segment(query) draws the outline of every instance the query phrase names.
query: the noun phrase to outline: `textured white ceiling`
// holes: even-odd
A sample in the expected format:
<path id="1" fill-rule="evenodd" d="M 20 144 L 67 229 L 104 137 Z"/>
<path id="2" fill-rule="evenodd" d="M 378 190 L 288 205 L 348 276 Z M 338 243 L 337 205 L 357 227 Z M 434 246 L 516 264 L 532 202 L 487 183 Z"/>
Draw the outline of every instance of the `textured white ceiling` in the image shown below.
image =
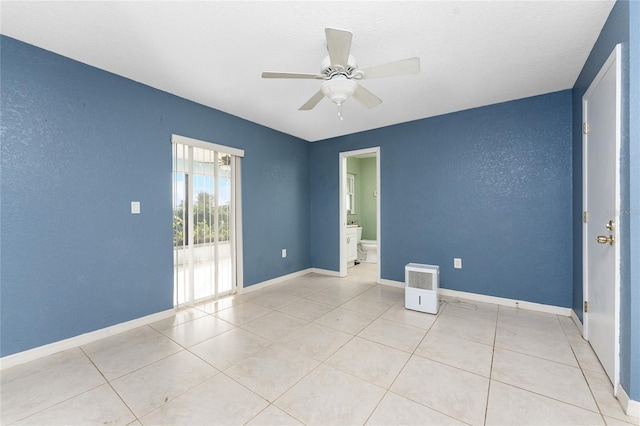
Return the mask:
<path id="1" fill-rule="evenodd" d="M 120 2 L 51 2 L 1 1 L 0 33 L 309 141 L 314 141 L 490 104 L 567 89 L 572 87 L 615 1 L 414 1 L 410 2 L 354 1 L 272 1 Z M 344 104 L 344 121 L 338 121 L 336 107 L 325 99 L 312 111 L 297 111 L 319 88 L 320 80 L 263 80 L 261 71 L 317 72 L 326 53 L 324 27 L 343 28 L 354 33 L 351 52 L 362 67 L 417 56 L 421 59 L 421 74 L 364 81 L 363 85 L 384 101 L 370 111 L 352 99 Z"/>

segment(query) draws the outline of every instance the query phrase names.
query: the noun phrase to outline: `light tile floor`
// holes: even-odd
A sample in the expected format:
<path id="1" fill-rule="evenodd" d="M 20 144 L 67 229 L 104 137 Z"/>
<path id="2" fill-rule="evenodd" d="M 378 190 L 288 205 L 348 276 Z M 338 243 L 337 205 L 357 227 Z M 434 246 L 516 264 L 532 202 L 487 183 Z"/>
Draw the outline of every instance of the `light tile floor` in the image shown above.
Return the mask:
<path id="1" fill-rule="evenodd" d="M 476 302 L 443 299 L 437 316 L 404 309 L 403 289 L 374 284 L 375 265 L 363 264 L 351 268 L 344 279 L 311 274 L 256 291 L 179 311 L 171 318 L 3 371 L 1 378 L 1 424 L 40 425 L 64 424 L 279 425 L 432 425 L 606 425 L 640 424 L 638 420 L 625 415 L 612 394 L 612 386 L 588 344 L 583 339 L 570 318 Z"/>

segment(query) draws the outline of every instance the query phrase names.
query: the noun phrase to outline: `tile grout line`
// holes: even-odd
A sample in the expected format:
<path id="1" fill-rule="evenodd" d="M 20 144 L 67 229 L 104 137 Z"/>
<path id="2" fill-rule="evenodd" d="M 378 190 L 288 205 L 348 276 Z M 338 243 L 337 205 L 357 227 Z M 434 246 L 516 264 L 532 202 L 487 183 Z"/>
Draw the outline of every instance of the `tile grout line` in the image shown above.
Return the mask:
<path id="1" fill-rule="evenodd" d="M 199 359 L 202 359 L 189 350 L 189 348 L 184 346 L 165 335 L 160 331 L 148 325 L 151 328 L 155 331 L 178 345 L 182 349 L 174 353 L 169 354 L 161 358 L 123 374 L 110 380 L 106 378 L 106 377 L 85 351 L 80 347 L 81 350 L 103 377 L 107 383 L 134 416 L 137 421 L 140 421 L 140 417 L 136 415 L 117 390 L 113 387 L 112 382 L 127 376 L 150 366 L 156 364 L 182 352 L 187 352 L 195 356 Z M 142 415 L 141 418 L 157 410 L 166 404 L 214 377 L 218 373 L 178 394 L 172 398 L 164 402 L 160 405 Z M 221 372 L 213 366 L 212 366 L 216 371 Z M 182 324 L 185 324 L 191 322 L 190 320 Z M 209 365 L 205 360 L 201 360 Z"/>
<path id="2" fill-rule="evenodd" d="M 372 322 L 376 320 L 382 315 L 389 309 L 395 305 L 390 306 L 390 307 L 373 319 L 371 320 L 369 324 L 357 333 L 352 335 L 350 339 L 334 351 L 322 361 L 319 361 L 315 367 L 285 390 L 276 398 L 272 401 L 268 401 L 272 405 L 279 409 L 284 410 L 282 411 L 304 424 L 305 423 L 298 419 L 291 413 L 275 405 L 275 402 L 288 392 L 299 383 L 303 380 L 309 376 L 321 366 L 327 367 L 348 375 L 357 379 L 365 382 L 371 385 L 381 388 L 381 387 L 368 381 L 349 373 L 326 364 L 326 361 L 333 355 L 345 346 L 350 342 L 354 340 L 360 332 L 368 327 Z M 341 304 L 334 307 L 330 312 L 336 309 L 341 307 L 346 303 L 359 296 L 376 287 L 375 285 L 370 288 L 354 295 L 353 297 L 347 300 Z M 385 388 L 383 395 L 378 402 L 367 418 L 368 420 L 380 403 L 385 395 L 387 390 Z M 282 345 L 277 342 L 273 342 L 271 343 L 282 347 Z M 326 327 L 321 324 L 317 323 L 316 324 L 327 328 L 332 329 L 331 327 Z M 315 323 L 315 320 L 307 323 L 306 325 L 313 323 Z M 345 308 L 341 308 L 357 313 L 362 314 Z M 303 299 L 309 300 L 313 300 L 305 298 Z M 350 332 L 345 334 L 351 334 Z M 300 354 L 298 355 L 305 356 Z"/>
<path id="3" fill-rule="evenodd" d="M 486 425 L 487 421 L 492 381 L 493 381 L 493 367 L 495 356 L 496 343 L 497 333 L 501 307 L 498 304 L 498 308 L 496 312 L 496 321 L 494 329 L 493 338 L 493 343 L 492 347 L 490 367 L 489 376 L 485 406 L 484 421 L 484 425 Z"/>
<path id="4" fill-rule="evenodd" d="M 570 402 L 565 401 L 534 391 L 509 383 L 500 380 L 494 379 L 492 381 L 526 392 L 532 394 L 551 400 L 558 402 L 562 404 L 567 405 L 574 407 L 596 414 L 602 414 L 598 411 L 594 411 L 590 409 L 580 406 Z"/>
<path id="5" fill-rule="evenodd" d="M 604 413 L 603 413 L 597 398 L 596 397 L 593 389 L 586 376 L 585 371 L 581 364 L 573 347 L 569 342 L 570 347 L 582 376 L 589 390 L 589 392 L 593 400 L 604 423 L 607 424 Z M 566 339 L 569 341 L 566 331 L 561 323 L 561 326 Z M 561 321 L 558 319 L 559 323 Z"/>
<path id="6" fill-rule="evenodd" d="M 135 421 L 139 421 L 138 417 L 131 408 L 122 397 L 116 390 L 111 383 L 90 357 L 84 350 L 82 347 L 78 347 L 91 363 L 94 367 L 102 376 L 106 383 L 122 402 L 129 411 L 133 416 L 134 420 L 128 423 L 129 424 Z"/>
<path id="7" fill-rule="evenodd" d="M 266 401 L 269 405 L 265 409 L 270 405 L 273 405 L 277 408 L 282 410 L 281 408 L 274 404 L 275 402 L 295 386 L 301 381 L 308 376 L 322 365 L 324 365 L 324 361 L 320 362 L 315 359 L 302 354 L 297 354 L 313 360 L 319 363 L 308 372 L 281 393 L 272 401 L 270 401 L 257 393 L 243 384 L 239 382 L 234 378 L 226 373 L 226 371 L 221 371 L 221 373 L 232 380 L 248 390 L 260 398 Z M 235 326 L 245 331 L 267 340 L 271 342 L 267 347 L 275 345 L 289 351 L 296 353 L 290 349 L 283 346 L 276 341 L 271 340 L 264 337 L 256 334 L 239 326 Z M 274 309 L 272 313 L 277 312 L 290 317 L 298 319 L 298 318 L 292 316 Z M 288 416 L 289 415 L 295 419 L 298 420 L 297 418 L 287 411 L 283 410 Z M 314 322 L 315 321 L 307 321 L 305 326 Z M 345 344 L 352 340 L 356 336 L 352 336 L 352 338 L 347 342 Z M 245 359 L 253 355 L 249 355 L 241 359 Z M 342 346 L 336 350 L 337 352 Z M 311 300 L 310 298 L 305 300 Z M 254 319 L 259 319 L 260 317 Z M 287 334 L 294 333 L 292 332 Z M 252 321 L 248 321 L 248 323 Z"/>
<path id="8" fill-rule="evenodd" d="M 517 385 L 499 380 L 491 378 L 491 382 L 495 382 L 500 383 L 513 388 L 521 390 L 525 392 L 529 393 L 567 405 L 575 407 L 593 413 L 603 415 L 599 412 L 597 412 L 587 408 L 577 405 L 573 403 L 558 399 L 549 395 L 543 394 L 529 389 L 523 388 Z M 498 349 L 523 355 L 528 356 L 545 361 L 551 362 L 567 367 L 576 368 L 580 368 L 582 373 L 582 369 L 580 367 L 576 367 L 555 361 L 516 351 L 499 347 L 497 347 Z M 596 401 L 596 405 L 599 411 L 599 406 Z M 493 368 L 493 359 L 492 361 L 492 370 Z M 576 358 L 576 362 L 580 365 L 578 362 Z"/>
<path id="9" fill-rule="evenodd" d="M 68 398 L 47 406 L 39 410 L 25 416 L 16 419 L 9 425 L 14 425 L 35 415 L 64 403 L 79 396 L 94 390 L 101 386 L 109 383 L 106 379 L 102 373 L 95 365 L 91 359 L 89 360 L 94 367 L 98 371 L 105 381 L 104 383 L 101 383 L 91 388 L 85 390 L 77 394 L 68 397 Z M 77 348 L 81 350 L 85 356 L 87 356 L 82 349 L 78 346 Z M 128 410 L 130 408 L 125 404 Z M 75 349 L 74 347 L 70 349 Z M 61 351 L 60 353 L 66 351 Z M 134 417 L 136 416 L 132 413 Z M 1 421 L 1 415 L 0 418 Z"/>
<path id="10" fill-rule="evenodd" d="M 422 343 L 431 330 L 431 329 L 440 317 L 441 309 L 436 315 L 436 318 L 433 322 L 427 329 L 424 335 L 420 341 L 409 355 L 402 368 L 398 372 L 387 389 L 386 388 L 383 396 L 376 406 L 372 411 L 366 421 L 368 421 L 386 395 L 390 393 L 406 399 L 450 418 L 462 423 L 466 423 L 466 422 L 441 411 L 433 407 L 428 406 L 407 396 L 399 394 L 391 390 L 398 378 L 412 358 L 412 357 L 416 356 L 423 359 L 427 359 L 415 353 L 417 349 Z M 452 366 L 429 359 L 431 361 L 437 362 L 443 365 Z M 391 347 L 390 348 L 399 350 L 399 349 Z M 467 372 L 461 369 L 459 370 Z"/>
<path id="11" fill-rule="evenodd" d="M 245 422 L 250 422 L 266 410 L 268 410 L 270 405 L 296 420 L 301 421 L 285 410 L 274 404 L 294 387 L 307 378 L 322 366 L 333 369 L 373 386 L 383 389 L 382 395 L 368 415 L 364 423 L 370 420 L 379 407 L 382 402 L 388 394 L 398 395 L 415 403 L 453 419 L 459 420 L 452 416 L 441 412 L 420 402 L 396 393 L 391 390 L 394 385 L 413 357 L 424 358 L 440 364 L 483 377 L 475 373 L 415 354 L 418 349 L 424 342 L 436 323 L 441 318 L 441 314 L 446 311 L 446 308 L 441 309 L 436 318 L 429 326 L 426 330 L 418 343 L 411 352 L 404 351 L 395 347 L 359 336 L 359 334 L 368 328 L 376 321 L 384 319 L 395 324 L 406 325 L 415 329 L 424 330 L 423 328 L 418 327 L 395 320 L 391 319 L 382 318 L 385 314 L 400 304 L 400 302 L 396 302 L 388 307 L 372 319 L 367 318 L 368 324 L 360 330 L 354 334 L 348 333 L 350 337 L 347 341 L 338 347 L 321 361 L 285 347 L 279 341 L 273 341 L 266 339 L 269 343 L 268 347 L 275 345 L 302 356 L 318 362 L 315 366 L 289 387 L 271 401 L 266 399 L 238 381 L 191 351 L 191 348 L 237 329 L 264 339 L 266 338 L 245 329 L 241 326 L 230 323 L 232 328 L 188 347 L 184 346 L 154 327 L 150 324 L 148 324 L 150 328 L 160 335 L 177 344 L 182 350 L 168 355 L 114 378 L 113 380 L 108 380 L 92 359 L 84 350 L 80 345 L 78 347 L 96 369 L 110 388 L 118 397 L 127 408 L 134 418 L 133 422 L 141 421 L 112 385 L 112 381 L 114 381 L 171 357 L 184 351 L 195 357 L 213 368 L 216 373 L 210 377 L 182 392 L 150 411 L 140 416 L 143 417 L 159 409 L 168 403 L 208 381 L 219 374 L 222 374 L 251 393 L 267 403 L 266 407 Z M 386 389 L 368 380 L 327 364 L 326 362 L 339 351 L 347 345 L 355 340 L 356 337 L 405 353 L 409 355 L 403 365 L 395 375 Z M 560 362 L 496 346 L 499 316 L 501 308 L 499 305 L 496 314 L 496 322 L 494 328 L 492 349 L 484 416 L 484 424 L 487 423 L 489 403 L 489 396 L 491 392 L 491 386 L 494 381 L 527 392 L 568 405 L 592 412 L 595 412 L 568 402 L 562 401 L 552 397 L 515 386 L 492 378 L 496 349 L 508 351 L 556 363 L 565 366 L 574 367 Z M 585 381 L 588 386 L 591 395 L 595 403 L 602 420 L 606 422 L 604 414 L 595 396 L 594 391 L 586 376 L 585 371 L 577 356 L 575 348 L 569 343 L 570 348 Z M 362 291 L 357 293 L 337 306 L 331 305 L 331 311 L 339 308 L 362 315 L 368 316 L 369 315 L 343 307 L 344 305 L 363 295 L 383 285 L 377 283 Z M 206 317 L 207 315 L 229 324 L 229 322 L 214 315 L 219 311 L 211 312 L 201 311 L 205 314 L 201 317 L 192 319 L 176 325 L 168 329 L 187 325 L 193 322 L 197 319 Z M 93 390 L 105 384 L 102 383 L 94 387 L 29 415 L 23 418 L 24 419 L 69 400 Z M 315 323 L 315 319 L 310 321 L 303 319 L 307 323 L 301 327 L 311 324 L 315 324 L 321 327 L 331 329 L 333 328 L 319 323 Z M 568 342 L 569 339 L 567 333 L 556 314 L 556 319 L 559 323 L 563 331 L 563 335 Z M 266 308 L 290 317 L 290 315 L 278 310 L 290 304 L 286 304 L 277 309 Z M 325 302 L 318 301 L 305 297 L 299 297 L 303 300 L 326 304 Z M 355 280 L 351 283 L 340 283 L 349 285 L 353 284 L 360 285 L 366 283 Z M 242 302 L 224 309 L 230 309 L 241 305 L 245 302 L 249 302 L 251 300 L 246 300 Z M 252 353 L 246 356 L 238 359 L 234 358 L 234 364 L 252 355 Z M 318 292 L 328 290 L 335 290 L 335 287 L 328 287 L 320 290 Z M 289 294 L 285 288 L 273 291 L 281 291 L 284 293 Z M 259 352 L 267 347 L 264 347 L 255 353 Z M 197 310 L 198 307 L 191 307 Z M 336 330 L 344 333 L 342 330 Z"/>

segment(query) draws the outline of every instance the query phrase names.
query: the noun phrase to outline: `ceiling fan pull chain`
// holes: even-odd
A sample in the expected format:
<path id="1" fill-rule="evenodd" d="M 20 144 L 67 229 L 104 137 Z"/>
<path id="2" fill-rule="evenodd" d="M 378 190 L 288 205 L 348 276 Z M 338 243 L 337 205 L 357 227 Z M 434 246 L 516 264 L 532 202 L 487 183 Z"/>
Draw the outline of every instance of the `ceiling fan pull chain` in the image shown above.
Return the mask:
<path id="1" fill-rule="evenodd" d="M 343 120 L 342 109 L 342 102 L 338 102 L 340 103 L 337 103 L 338 109 L 338 116 L 341 121 Z"/>

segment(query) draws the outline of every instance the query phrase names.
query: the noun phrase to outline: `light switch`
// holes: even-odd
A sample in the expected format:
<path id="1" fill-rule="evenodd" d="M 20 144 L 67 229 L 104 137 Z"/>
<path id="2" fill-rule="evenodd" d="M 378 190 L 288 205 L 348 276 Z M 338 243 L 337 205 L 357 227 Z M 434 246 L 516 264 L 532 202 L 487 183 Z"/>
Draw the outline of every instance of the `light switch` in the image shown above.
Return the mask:
<path id="1" fill-rule="evenodd" d="M 132 201 L 131 204 L 131 214 L 140 214 L 140 202 L 138 201 Z"/>

